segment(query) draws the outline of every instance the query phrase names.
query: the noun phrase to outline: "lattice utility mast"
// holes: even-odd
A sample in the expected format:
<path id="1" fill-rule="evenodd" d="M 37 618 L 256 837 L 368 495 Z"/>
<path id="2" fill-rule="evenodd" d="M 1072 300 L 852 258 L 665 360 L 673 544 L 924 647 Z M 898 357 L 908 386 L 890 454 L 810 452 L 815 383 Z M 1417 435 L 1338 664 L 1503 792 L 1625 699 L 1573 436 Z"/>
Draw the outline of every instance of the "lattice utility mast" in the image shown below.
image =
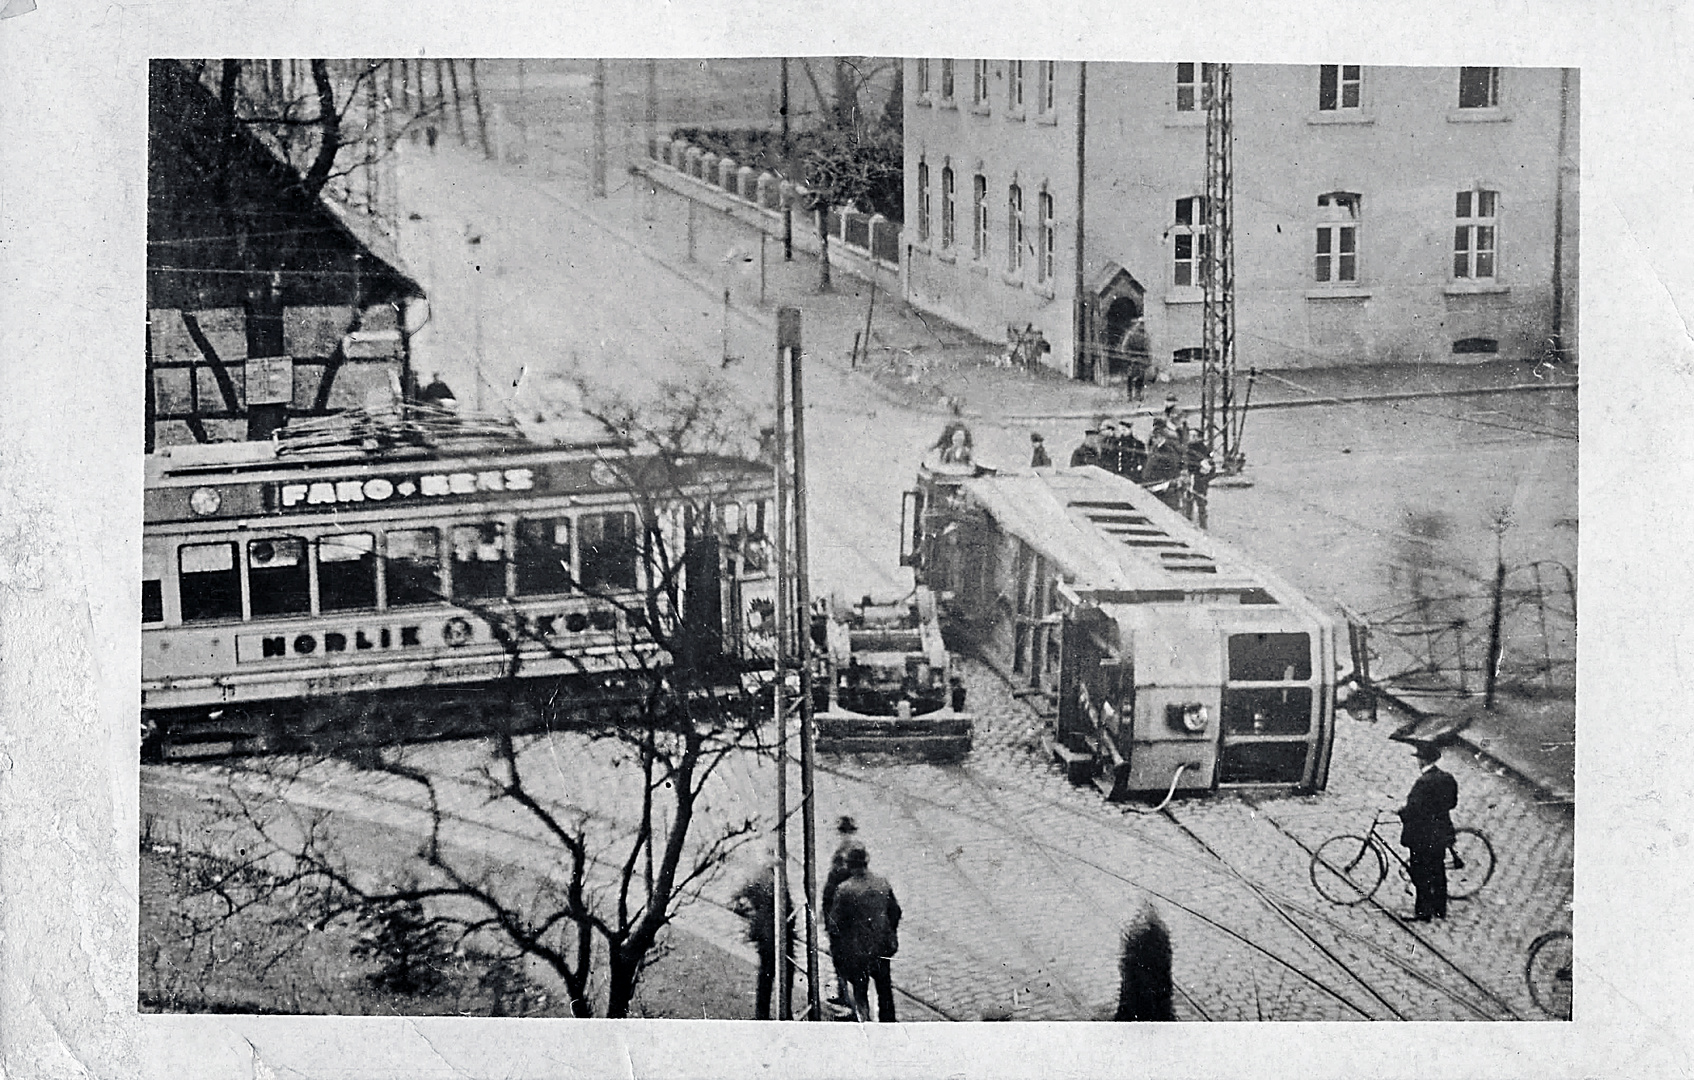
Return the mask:
<path id="1" fill-rule="evenodd" d="M 1206 233 L 1203 266 L 1203 358 L 1202 403 L 1204 437 L 1210 448 L 1221 453 L 1223 474 L 1237 474 L 1245 463 L 1240 444 L 1244 411 L 1236 403 L 1235 290 L 1233 235 L 1232 88 L 1231 64 L 1203 64 L 1206 116 Z"/>

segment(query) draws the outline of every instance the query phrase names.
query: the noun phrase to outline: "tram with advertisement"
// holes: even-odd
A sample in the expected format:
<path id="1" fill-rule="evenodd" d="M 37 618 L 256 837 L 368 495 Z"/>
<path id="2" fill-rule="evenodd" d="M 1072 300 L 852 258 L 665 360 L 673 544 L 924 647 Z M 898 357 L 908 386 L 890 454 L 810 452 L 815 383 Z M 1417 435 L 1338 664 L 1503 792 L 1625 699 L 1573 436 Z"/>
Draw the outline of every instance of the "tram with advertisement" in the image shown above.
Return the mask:
<path id="1" fill-rule="evenodd" d="M 945 628 L 1029 694 L 1045 697 L 1057 712 L 1050 749 L 1074 782 L 1095 782 L 1113 799 L 1260 785 L 1314 793 L 1326 785 L 1333 739 L 1337 662 L 1334 623 L 1320 608 L 1271 573 L 1197 527 L 1143 487 L 1095 466 L 998 471 L 978 465 L 925 467 L 904 502 L 901 556 L 920 584 L 935 590 Z"/>
<path id="2" fill-rule="evenodd" d="M 775 587 L 764 531 L 774 515 L 770 466 L 732 457 L 660 455 L 592 434 L 549 443 L 508 426 L 410 405 L 387 417 L 341 417 L 270 441 L 173 447 L 150 456 L 144 499 L 142 610 L 143 732 L 154 752 L 266 748 L 333 723 L 356 701 L 367 716 L 376 701 L 397 716 L 417 718 L 435 705 L 444 725 L 493 687 L 542 686 L 615 708 L 627 674 L 670 662 L 653 628 L 670 641 L 705 642 L 715 669 L 734 674 L 771 665 Z"/>

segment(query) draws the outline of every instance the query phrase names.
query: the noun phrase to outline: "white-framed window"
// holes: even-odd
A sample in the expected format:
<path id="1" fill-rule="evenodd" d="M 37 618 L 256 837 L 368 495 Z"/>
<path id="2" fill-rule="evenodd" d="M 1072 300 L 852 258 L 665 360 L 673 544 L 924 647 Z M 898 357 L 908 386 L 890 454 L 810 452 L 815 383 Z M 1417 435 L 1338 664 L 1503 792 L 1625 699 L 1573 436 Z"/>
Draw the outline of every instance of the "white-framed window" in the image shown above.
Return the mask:
<path id="1" fill-rule="evenodd" d="M 1460 67 L 1459 72 L 1459 109 L 1497 108 L 1500 103 L 1500 69 L 1496 67 Z"/>
<path id="2" fill-rule="evenodd" d="M 973 178 L 973 232 L 972 255 L 979 261 L 988 257 L 988 206 L 986 177 L 978 172 Z"/>
<path id="3" fill-rule="evenodd" d="M 931 89 L 930 82 L 930 62 L 928 58 L 920 58 L 915 61 L 916 71 L 916 91 L 919 96 L 925 96 L 929 94 Z"/>
<path id="4" fill-rule="evenodd" d="M 1007 79 L 1007 99 L 1008 109 L 1014 112 L 1023 110 L 1024 104 L 1024 62 L 1020 60 L 1013 60 L 1006 63 Z"/>
<path id="5" fill-rule="evenodd" d="M 1023 266 L 1023 252 L 1024 234 L 1022 188 L 1015 182 L 1009 185 L 1007 207 L 1007 273 L 1020 273 Z"/>
<path id="6" fill-rule="evenodd" d="M 1037 259 L 1037 280 L 1043 283 L 1053 281 L 1055 266 L 1056 228 L 1054 198 L 1050 192 L 1043 190 L 1038 194 L 1038 236 Z"/>
<path id="7" fill-rule="evenodd" d="M 973 60 L 973 78 L 972 101 L 974 105 L 985 106 L 989 103 L 989 61 L 985 59 Z"/>
<path id="8" fill-rule="evenodd" d="M 1211 76 L 1214 65 L 1210 63 L 1176 63 L 1176 79 L 1175 107 L 1177 112 L 1192 112 L 1205 107 L 1206 99 L 1205 87 Z"/>
<path id="9" fill-rule="evenodd" d="M 930 239 L 931 225 L 930 181 L 928 163 L 920 161 L 917 172 L 917 215 L 918 237 L 920 241 L 926 242 Z"/>
<path id="10" fill-rule="evenodd" d="M 1037 111 L 1043 115 L 1051 115 L 1055 112 L 1056 74 L 1056 61 L 1039 61 L 1037 68 Z"/>
<path id="11" fill-rule="evenodd" d="M 941 241 L 943 248 L 951 248 L 955 240 L 955 176 L 954 171 L 949 164 L 942 169 L 942 194 Z"/>
<path id="12" fill-rule="evenodd" d="M 1358 265 L 1360 197 L 1357 193 L 1333 192 L 1318 195 L 1318 218 L 1314 264 L 1314 281 L 1320 284 L 1358 283 L 1359 277 Z"/>
<path id="13" fill-rule="evenodd" d="M 955 83 L 954 70 L 954 61 L 950 59 L 941 59 L 941 97 L 945 100 L 950 100 L 954 98 Z"/>
<path id="14" fill-rule="evenodd" d="M 1361 107 L 1362 65 L 1347 65 L 1320 65 L 1319 73 L 1318 106 L 1319 111 L 1357 110 Z"/>
<path id="15" fill-rule="evenodd" d="M 1206 255 L 1206 201 L 1204 196 L 1192 196 L 1176 199 L 1172 231 L 1173 285 L 1181 287 L 1202 285 L 1203 266 Z"/>
<path id="16" fill-rule="evenodd" d="M 1496 278 L 1498 238 L 1497 216 L 1499 197 L 1497 192 L 1478 187 L 1456 193 L 1453 274 L 1454 280 L 1492 281 Z"/>

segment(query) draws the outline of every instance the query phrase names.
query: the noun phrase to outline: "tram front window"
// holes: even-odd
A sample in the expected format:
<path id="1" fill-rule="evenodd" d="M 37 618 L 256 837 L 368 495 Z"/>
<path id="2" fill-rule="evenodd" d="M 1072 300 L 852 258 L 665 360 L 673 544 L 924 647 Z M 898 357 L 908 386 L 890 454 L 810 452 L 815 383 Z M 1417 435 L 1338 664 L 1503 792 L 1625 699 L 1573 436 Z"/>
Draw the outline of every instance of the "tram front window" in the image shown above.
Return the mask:
<path id="1" fill-rule="evenodd" d="M 441 564 L 437 529 L 393 530 L 386 532 L 386 556 L 387 601 L 390 608 L 440 603 L 445 599 L 441 576 Z"/>
<path id="2" fill-rule="evenodd" d="M 376 606 L 376 586 L 374 537 L 370 534 L 359 533 L 320 537 L 317 541 L 320 611 L 374 610 Z"/>
<path id="3" fill-rule="evenodd" d="M 571 551 L 571 524 L 568 518 L 543 520 L 524 520 L 518 522 L 517 544 L 514 553 L 516 568 L 516 587 L 518 595 L 537 595 L 566 593 L 572 590 Z"/>
<path id="4" fill-rule="evenodd" d="M 637 575 L 636 518 L 632 512 L 615 512 L 602 514 L 583 515 L 580 520 L 581 554 L 581 579 L 583 587 L 589 591 L 631 590 L 635 588 Z"/>
<path id="5" fill-rule="evenodd" d="M 282 537 L 249 541 L 247 551 L 252 615 L 256 617 L 304 613 L 310 611 L 310 591 L 304 541 L 300 538 Z"/>
<path id="6" fill-rule="evenodd" d="M 183 545 L 179 551 L 179 581 L 181 614 L 184 622 L 222 619 L 239 619 L 242 615 L 240 583 L 233 543 Z"/>
<path id="7" fill-rule="evenodd" d="M 457 598 L 472 599 L 491 599 L 505 597 L 505 530 L 499 523 L 481 523 L 473 525 L 454 526 L 451 533 L 453 563 L 452 568 L 453 595 Z"/>

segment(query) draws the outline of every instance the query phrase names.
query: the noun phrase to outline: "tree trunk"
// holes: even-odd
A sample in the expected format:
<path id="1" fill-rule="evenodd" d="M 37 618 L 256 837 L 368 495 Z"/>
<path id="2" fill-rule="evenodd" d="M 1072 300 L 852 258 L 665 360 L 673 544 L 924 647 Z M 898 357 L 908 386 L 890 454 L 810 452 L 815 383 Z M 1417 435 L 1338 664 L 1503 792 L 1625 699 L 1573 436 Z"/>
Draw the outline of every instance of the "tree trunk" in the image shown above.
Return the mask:
<path id="1" fill-rule="evenodd" d="M 820 203 L 817 210 L 820 242 L 820 269 L 819 290 L 822 294 L 832 292 L 831 270 L 829 252 L 829 205 Z"/>
<path id="2" fill-rule="evenodd" d="M 640 963 L 646 953 L 644 948 L 639 955 L 632 955 L 635 950 L 627 947 L 611 949 L 606 1019 L 627 1019 L 637 985 Z"/>

